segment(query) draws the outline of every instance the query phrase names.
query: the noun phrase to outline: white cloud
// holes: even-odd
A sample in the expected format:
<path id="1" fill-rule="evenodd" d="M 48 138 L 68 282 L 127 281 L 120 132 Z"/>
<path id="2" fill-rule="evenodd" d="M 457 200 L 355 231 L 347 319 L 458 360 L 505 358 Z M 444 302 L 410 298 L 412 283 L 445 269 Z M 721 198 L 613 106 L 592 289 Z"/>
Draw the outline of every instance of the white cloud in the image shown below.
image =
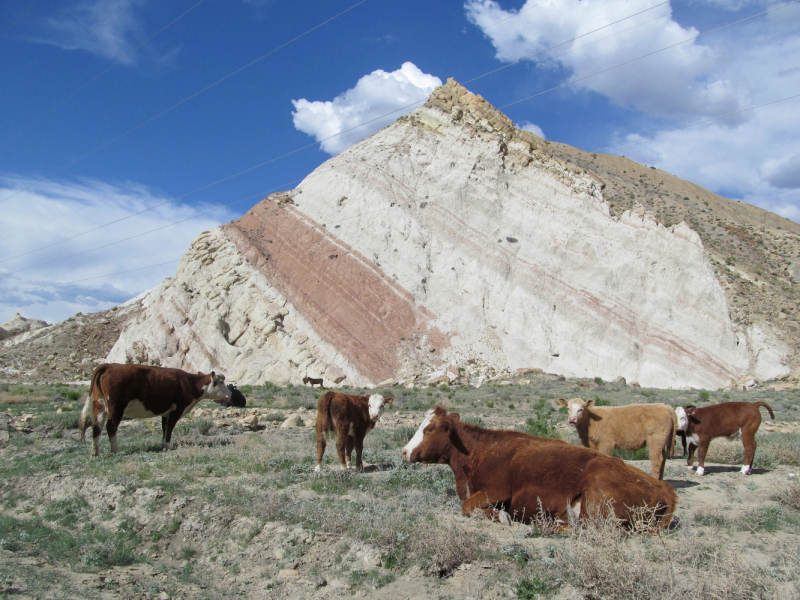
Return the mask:
<path id="1" fill-rule="evenodd" d="M 727 57 L 715 49 L 698 43 L 689 42 L 641 61 L 576 83 L 574 87 L 598 92 L 622 107 L 636 109 L 652 116 L 672 118 L 693 115 L 710 115 L 730 112 L 747 104 L 742 90 L 717 74 L 716 69 Z M 529 0 L 519 12 L 503 10 L 495 0 L 469 0 L 465 5 L 468 19 L 483 30 L 496 49 L 496 58 L 503 62 L 514 62 L 653 6 L 652 0 L 609 0 L 602 2 L 583 2 L 579 0 L 562 0 L 534 7 L 540 0 Z M 692 27 L 684 28 L 672 19 L 668 4 L 530 59 L 542 68 L 565 68 L 575 80 L 631 59 L 690 38 L 699 32 Z"/>
<path id="2" fill-rule="evenodd" d="M 361 78 L 354 87 L 337 96 L 331 101 L 309 101 L 305 99 L 292 100 L 295 110 L 292 114 L 295 128 L 314 137 L 321 143 L 322 149 L 330 154 L 336 154 L 385 126 L 387 120 L 379 119 L 360 128 L 350 134 L 326 139 L 406 106 L 386 119 L 391 120 L 410 112 L 418 105 L 405 106 L 414 102 L 425 100 L 435 87 L 443 84 L 438 77 L 424 73 L 411 62 L 405 62 L 398 71 L 390 72 L 377 70 Z"/>
<path id="3" fill-rule="evenodd" d="M 181 258 L 193 237 L 234 217 L 226 208 L 209 205 L 188 206 L 170 203 L 138 216 L 49 248 L 12 260 L 5 259 L 72 236 L 166 200 L 135 184 L 111 185 L 95 181 L 80 183 L 45 182 L 5 202 L 0 213 L 0 274 L 0 322 L 4 322 L 20 311 L 25 316 L 56 322 L 78 312 L 93 312 L 119 304 L 156 285 L 167 276 L 174 275 L 177 263 L 95 279 L 88 278 L 145 267 Z M 40 267 L 13 273 L 26 267 L 58 259 L 209 211 L 213 212 L 172 227 L 106 248 Z M 32 180 L 0 178 L 0 199 L 30 185 Z"/>
<path id="4" fill-rule="evenodd" d="M 143 56 L 161 62 L 169 61 L 178 50 L 173 50 L 160 55 L 147 46 L 132 53 L 147 38 L 135 13 L 135 8 L 143 4 L 143 0 L 93 0 L 82 2 L 60 12 L 46 21 L 48 33 L 34 41 L 54 45 L 67 50 L 82 50 L 112 61 L 120 60 L 122 64 L 133 65 Z"/>
<path id="5" fill-rule="evenodd" d="M 545 135 L 542 129 L 537 125 L 528 121 L 522 121 L 518 126 L 519 129 L 525 130 L 529 131 L 542 138 L 546 139 Z"/>

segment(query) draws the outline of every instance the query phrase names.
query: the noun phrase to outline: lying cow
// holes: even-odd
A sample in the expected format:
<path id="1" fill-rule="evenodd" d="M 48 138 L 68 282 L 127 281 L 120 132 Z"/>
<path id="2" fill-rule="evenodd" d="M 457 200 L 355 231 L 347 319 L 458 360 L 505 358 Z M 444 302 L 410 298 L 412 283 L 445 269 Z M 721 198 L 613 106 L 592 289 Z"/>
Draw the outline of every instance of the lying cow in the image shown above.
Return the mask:
<path id="1" fill-rule="evenodd" d="M 701 476 L 704 474 L 704 462 L 711 439 L 718 437 L 735 437 L 740 434 L 744 448 L 744 458 L 741 474 L 750 473 L 756 447 L 755 435 L 762 421 L 759 407 L 765 407 L 774 421 L 774 413 L 770 406 L 764 402 L 747 403 L 743 402 L 727 402 L 699 408 L 676 408 L 679 429 L 685 432 L 689 442 L 689 453 L 687 463 L 689 469 L 693 469 L 694 453 L 696 448 L 699 462 L 696 473 Z"/>
<path id="2" fill-rule="evenodd" d="M 337 435 L 336 448 L 340 463 L 347 469 L 351 468 L 352 449 L 356 449 L 356 468 L 363 469 L 362 457 L 363 441 L 367 433 L 374 427 L 381 416 L 385 406 L 393 402 L 393 397 L 384 398 L 382 395 L 356 396 L 329 391 L 319 399 L 316 420 L 317 461 L 314 471 L 320 472 L 326 445 L 326 433 L 335 431 Z"/>
<path id="3" fill-rule="evenodd" d="M 168 447 L 173 429 L 180 418 L 191 411 L 202 399 L 210 399 L 219 402 L 230 400 L 231 393 L 224 383 L 225 375 L 216 375 L 213 371 L 209 374 L 191 374 L 179 369 L 130 364 L 100 364 L 93 372 L 88 396 L 79 420 L 81 439 L 85 441 L 85 431 L 91 414 L 93 438 L 91 456 L 99 456 L 99 440 L 104 424 L 107 430 L 112 452 L 118 452 L 117 430 L 123 417 L 140 418 L 162 417 L 162 446 Z"/>
<path id="4" fill-rule="evenodd" d="M 468 515 L 476 509 L 507 524 L 511 517 L 528 523 L 540 514 L 556 519 L 564 529 L 571 518 L 584 518 L 597 515 L 614 516 L 629 525 L 641 512 L 652 512 L 655 529 L 662 529 L 670 523 L 677 504 L 677 496 L 670 485 L 656 479 L 616 458 L 559 440 L 539 438 L 515 431 L 496 431 L 461 422 L 458 413 L 447 414 L 444 408 L 437 407 L 428 411 L 417 432 L 401 452 L 402 458 L 409 462 L 448 464 L 454 473 L 457 493 L 462 501 L 462 513 Z"/>
<path id="5" fill-rule="evenodd" d="M 227 387 L 231 392 L 231 396 L 229 400 L 226 400 L 221 403 L 223 407 L 235 407 L 239 408 L 246 407 L 246 399 L 240 390 L 236 388 L 236 386 L 232 384 L 228 384 Z"/>
<path id="6" fill-rule="evenodd" d="M 673 454 L 675 433 L 677 429 L 677 416 L 673 408 L 664 404 L 632 405 L 617 407 L 594 407 L 594 400 L 584 401 L 578 397 L 567 401 L 562 398 L 557 401 L 563 406 L 568 408 L 568 423 L 574 426 L 583 446 L 597 450 L 609 456 L 614 449 L 639 450 L 646 445 L 649 449 L 652 476 L 662 480 L 666 459 Z"/>

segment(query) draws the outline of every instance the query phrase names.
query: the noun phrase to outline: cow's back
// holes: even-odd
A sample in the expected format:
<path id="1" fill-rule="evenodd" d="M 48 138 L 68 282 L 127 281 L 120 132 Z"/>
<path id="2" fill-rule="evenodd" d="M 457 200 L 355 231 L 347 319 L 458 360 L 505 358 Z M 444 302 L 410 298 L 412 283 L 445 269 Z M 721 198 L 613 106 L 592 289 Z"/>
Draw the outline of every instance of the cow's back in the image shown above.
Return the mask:
<path id="1" fill-rule="evenodd" d="M 591 440 L 600 437 L 611 436 L 615 439 L 622 440 L 627 438 L 636 433 L 641 433 L 643 439 L 654 433 L 661 432 L 673 432 L 676 420 L 673 416 L 674 409 L 665 404 L 650 404 L 648 405 L 632 405 L 616 407 L 592 407 L 591 412 L 597 415 L 598 419 L 589 419 L 589 433 Z"/>

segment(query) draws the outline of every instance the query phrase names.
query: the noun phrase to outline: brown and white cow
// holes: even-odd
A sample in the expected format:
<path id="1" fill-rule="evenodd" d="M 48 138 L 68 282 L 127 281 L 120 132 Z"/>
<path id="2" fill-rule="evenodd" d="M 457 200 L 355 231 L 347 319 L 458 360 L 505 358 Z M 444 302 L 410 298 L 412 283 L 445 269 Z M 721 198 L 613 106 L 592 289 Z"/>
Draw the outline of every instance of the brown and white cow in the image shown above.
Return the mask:
<path id="1" fill-rule="evenodd" d="M 468 515 L 477 509 L 502 522 L 508 522 L 509 518 L 529 522 L 542 512 L 567 527 L 570 518 L 584 518 L 596 515 L 612 515 L 629 525 L 643 511 L 652 511 L 655 529 L 662 529 L 670 523 L 677 504 L 677 497 L 671 486 L 618 459 L 593 450 L 552 439 L 534 437 L 521 432 L 492 430 L 461 422 L 458 413 L 447 414 L 444 408 L 437 407 L 428 411 L 422 425 L 401 452 L 404 461 L 448 464 L 454 473 L 457 493 L 462 501 L 462 513 Z"/>
<path id="2" fill-rule="evenodd" d="M 765 407 L 774 421 L 774 413 L 770 406 L 764 402 L 749 403 L 745 402 L 726 402 L 699 408 L 676 408 L 679 429 L 685 432 L 689 442 L 689 453 L 687 464 L 689 469 L 693 469 L 694 453 L 696 448 L 699 461 L 696 473 L 700 476 L 704 475 L 704 461 L 711 440 L 717 437 L 736 438 L 740 433 L 744 449 L 744 458 L 741 473 L 746 474 L 750 473 L 756 447 L 755 435 L 762 421 L 759 407 Z"/>
<path id="3" fill-rule="evenodd" d="M 88 396 L 79 420 L 82 441 L 91 415 L 93 439 L 91 456 L 99 456 L 99 440 L 104 424 L 107 430 L 112 452 L 118 452 L 117 430 L 123 417 L 140 418 L 162 417 L 162 446 L 167 447 L 170 443 L 172 431 L 180 418 L 191 411 L 201 400 L 206 399 L 222 402 L 231 398 L 231 392 L 224 383 L 225 375 L 216 375 L 213 371 L 209 374 L 192 374 L 179 369 L 133 364 L 100 364 L 93 372 Z"/>
<path id="4" fill-rule="evenodd" d="M 594 449 L 609 455 L 615 449 L 638 450 L 648 445 L 651 465 L 651 475 L 662 480 L 666 459 L 673 454 L 677 424 L 677 416 L 673 407 L 663 404 L 650 404 L 613 407 L 596 407 L 593 399 L 586 402 L 579 398 L 574 398 L 567 401 L 562 398 L 557 401 L 563 406 L 568 408 L 568 423 L 574 426 L 583 446 Z"/>
<path id="5" fill-rule="evenodd" d="M 356 451 L 356 468 L 363 469 L 362 457 L 363 441 L 367 433 L 374 427 L 381 416 L 385 406 L 393 402 L 393 397 L 384 398 L 381 394 L 356 396 L 329 391 L 319 399 L 316 420 L 317 461 L 314 471 L 320 472 L 326 445 L 326 433 L 335 431 L 337 435 L 336 448 L 340 463 L 347 469 L 351 468 L 351 458 L 354 447 Z"/>

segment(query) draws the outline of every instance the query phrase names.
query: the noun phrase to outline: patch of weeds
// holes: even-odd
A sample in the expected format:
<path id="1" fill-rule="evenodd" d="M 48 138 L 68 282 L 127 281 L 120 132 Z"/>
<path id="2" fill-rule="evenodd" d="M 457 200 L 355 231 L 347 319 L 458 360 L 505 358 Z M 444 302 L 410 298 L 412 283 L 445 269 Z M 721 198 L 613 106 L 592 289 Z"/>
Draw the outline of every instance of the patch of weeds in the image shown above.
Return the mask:
<path id="1" fill-rule="evenodd" d="M 475 425 L 482 427 L 486 427 L 485 421 L 479 416 L 469 416 L 462 419 L 463 422 L 468 424 Z"/>
<path id="2" fill-rule="evenodd" d="M 198 432 L 202 435 L 207 435 L 214 423 L 209 419 L 201 418 L 195 422 L 195 426 Z"/>
<path id="3" fill-rule="evenodd" d="M 709 391 L 705 390 L 701 390 L 698 394 L 698 400 L 702 401 L 703 402 L 708 402 L 710 397 L 710 395 Z"/>
<path id="4" fill-rule="evenodd" d="M 183 560 L 190 560 L 197 552 L 192 548 L 185 545 L 179 552 L 179 557 Z"/>
<path id="5" fill-rule="evenodd" d="M 716 528 L 723 528 L 729 526 L 729 520 L 717 511 L 710 511 L 706 512 L 701 509 L 696 512 L 693 518 L 694 522 L 699 525 Z"/>
<path id="6" fill-rule="evenodd" d="M 504 546 L 500 550 L 500 554 L 513 560 L 520 569 L 532 558 L 531 550 L 526 546 L 515 542 Z"/>
<path id="7" fill-rule="evenodd" d="M 276 422 L 284 420 L 284 414 L 276 412 L 274 413 L 270 413 L 259 420 L 267 422 Z"/>
<path id="8" fill-rule="evenodd" d="M 493 408 L 494 406 L 494 402 L 492 401 L 488 401 L 487 400 L 486 405 L 489 408 Z"/>
<path id="9" fill-rule="evenodd" d="M 630 461 L 635 460 L 648 460 L 650 456 L 648 447 L 644 447 L 637 450 L 616 449 L 612 451 L 612 456 Z"/>
<path id="10" fill-rule="evenodd" d="M 541 578 L 537 575 L 533 576 L 519 579 L 515 585 L 514 590 L 520 600 L 535 600 L 538 598 L 549 596 L 559 587 L 545 579 Z"/>
<path id="11" fill-rule="evenodd" d="M 740 520 L 740 529 L 748 529 L 754 531 L 765 531 L 771 533 L 779 530 L 784 523 L 793 523 L 794 520 L 789 518 L 786 514 L 784 508 L 780 506 L 769 506 L 767 507 L 760 507 L 743 515 Z"/>
<path id="12" fill-rule="evenodd" d="M 60 430 L 67 429 L 78 429 L 78 421 L 80 414 L 80 410 L 60 413 L 52 412 L 41 413 L 35 416 L 31 425 L 34 428 L 41 426 L 50 426 Z"/>
<path id="13" fill-rule="evenodd" d="M 89 509 L 89 505 L 86 501 L 83 496 L 76 495 L 67 499 L 50 503 L 46 507 L 43 518 L 48 521 L 57 523 L 65 527 L 72 527 L 76 524 L 83 513 Z"/>
<path id="14" fill-rule="evenodd" d="M 180 528 L 181 522 L 182 522 L 180 518 L 174 516 L 164 525 L 163 530 L 166 534 L 172 535 L 178 532 Z"/>
<path id="15" fill-rule="evenodd" d="M 336 470 L 330 471 L 325 475 L 315 478 L 311 485 L 312 490 L 319 494 L 324 494 L 343 495 L 354 489 L 363 488 L 367 480 L 362 474 L 354 470 L 340 470 Z"/>
<path id="16" fill-rule="evenodd" d="M 776 501 L 789 508 L 800 511 L 800 484 L 796 480 L 785 487 L 772 496 L 772 500 Z"/>
<path id="17" fill-rule="evenodd" d="M 383 574 L 377 569 L 372 569 L 368 571 L 362 569 L 352 570 L 349 576 L 349 584 L 354 587 L 359 587 L 364 584 L 368 584 L 376 588 L 382 587 L 392 582 L 395 578 L 394 574 L 390 573 Z"/>
<path id="18" fill-rule="evenodd" d="M 560 438 L 558 432 L 551 422 L 551 415 L 555 411 L 546 399 L 541 399 L 533 406 L 534 416 L 527 419 L 525 425 L 520 429 L 524 432 L 537 437 L 552 438 Z"/>

